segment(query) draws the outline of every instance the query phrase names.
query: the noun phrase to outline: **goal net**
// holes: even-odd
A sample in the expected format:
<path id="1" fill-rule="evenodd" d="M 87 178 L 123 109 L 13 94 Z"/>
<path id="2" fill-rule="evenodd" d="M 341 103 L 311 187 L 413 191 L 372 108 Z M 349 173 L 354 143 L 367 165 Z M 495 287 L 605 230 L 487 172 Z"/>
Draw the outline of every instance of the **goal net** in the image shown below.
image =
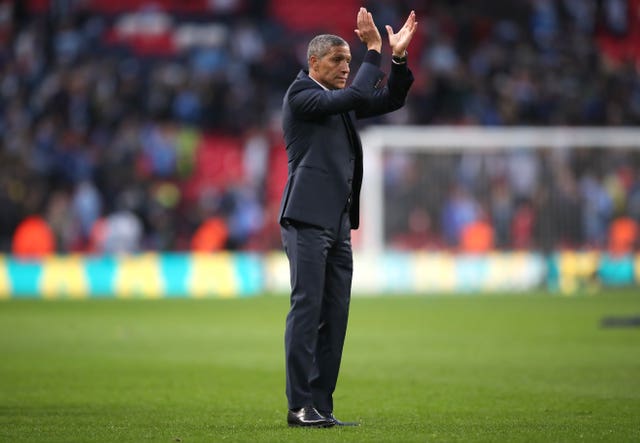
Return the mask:
<path id="1" fill-rule="evenodd" d="M 526 250 L 547 253 L 562 250 L 603 250 L 611 245 L 614 223 L 620 220 L 640 222 L 640 129 L 625 127 L 612 128 L 526 127 L 498 128 L 477 127 L 371 126 L 362 131 L 365 166 L 365 175 L 361 200 L 361 229 L 355 232 L 354 244 L 358 251 L 369 254 L 394 251 L 440 251 L 469 252 Z M 638 244 L 631 239 L 632 249 Z"/>

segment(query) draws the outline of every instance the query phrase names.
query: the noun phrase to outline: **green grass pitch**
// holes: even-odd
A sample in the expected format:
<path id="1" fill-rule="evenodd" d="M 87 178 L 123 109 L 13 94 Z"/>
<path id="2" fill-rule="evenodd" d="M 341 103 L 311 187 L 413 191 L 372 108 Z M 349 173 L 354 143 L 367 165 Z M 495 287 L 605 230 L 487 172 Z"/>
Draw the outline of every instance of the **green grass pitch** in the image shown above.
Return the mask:
<path id="1" fill-rule="evenodd" d="M 339 384 L 335 395 L 336 415 L 343 420 L 360 420 L 360 428 L 290 429 L 285 423 L 283 331 L 288 302 L 287 296 L 266 296 L 249 299 L 215 300 L 163 300 L 7 301 L 0 303 L 0 442 L 332 442 L 507 442 L 640 441 L 640 327 L 601 328 L 602 317 L 640 315 L 640 293 L 637 289 L 567 297 L 538 294 L 516 295 L 417 297 L 406 296 L 356 297 L 352 300 L 351 318 Z"/>

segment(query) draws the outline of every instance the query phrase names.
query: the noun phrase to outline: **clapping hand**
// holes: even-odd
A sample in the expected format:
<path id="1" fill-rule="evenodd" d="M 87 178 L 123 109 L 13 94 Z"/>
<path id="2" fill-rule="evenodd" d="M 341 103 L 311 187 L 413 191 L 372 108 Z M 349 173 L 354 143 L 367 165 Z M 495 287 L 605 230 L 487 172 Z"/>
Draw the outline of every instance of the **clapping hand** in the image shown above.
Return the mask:
<path id="1" fill-rule="evenodd" d="M 387 31 L 390 45 L 393 55 L 400 57 L 404 56 L 407 48 L 417 28 L 417 24 L 414 10 L 413 12 L 412 10 L 403 27 L 396 33 L 394 33 L 392 27 L 388 25 L 385 27 Z"/>
<path id="2" fill-rule="evenodd" d="M 382 43 L 382 39 L 373 19 L 372 15 L 365 7 L 361 7 L 357 16 L 357 29 L 354 31 L 361 41 L 367 45 L 367 49 L 381 51 Z"/>

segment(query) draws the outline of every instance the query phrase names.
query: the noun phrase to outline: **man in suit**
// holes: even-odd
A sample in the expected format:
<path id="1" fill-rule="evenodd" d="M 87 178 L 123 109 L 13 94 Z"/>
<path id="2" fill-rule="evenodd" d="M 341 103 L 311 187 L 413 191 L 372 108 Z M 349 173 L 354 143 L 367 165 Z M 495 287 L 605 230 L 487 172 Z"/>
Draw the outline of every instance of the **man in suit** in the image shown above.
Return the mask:
<path id="1" fill-rule="evenodd" d="M 291 296 L 285 331 L 286 391 L 289 410 L 286 420 L 290 426 L 330 427 L 336 425 L 356 425 L 338 420 L 333 414 L 333 395 L 336 385 L 346 331 L 350 299 L 353 264 L 352 259 L 351 230 L 359 227 L 359 198 L 363 175 L 362 147 L 352 119 L 371 117 L 393 111 L 403 106 L 413 77 L 407 66 L 407 47 L 417 27 L 415 12 L 411 12 L 402 28 L 395 34 L 390 26 L 386 26 L 393 61 L 386 86 L 380 86 L 385 73 L 380 70 L 382 40 L 371 15 L 364 7 L 358 11 L 356 35 L 367 47 L 365 58 L 351 85 L 347 87 L 351 55 L 348 43 L 338 36 L 323 34 L 312 39 L 308 47 L 308 70 L 302 70 L 290 86 L 283 100 L 283 127 L 288 159 L 288 179 L 283 195 L 279 218 L 284 248 L 290 264 Z"/>

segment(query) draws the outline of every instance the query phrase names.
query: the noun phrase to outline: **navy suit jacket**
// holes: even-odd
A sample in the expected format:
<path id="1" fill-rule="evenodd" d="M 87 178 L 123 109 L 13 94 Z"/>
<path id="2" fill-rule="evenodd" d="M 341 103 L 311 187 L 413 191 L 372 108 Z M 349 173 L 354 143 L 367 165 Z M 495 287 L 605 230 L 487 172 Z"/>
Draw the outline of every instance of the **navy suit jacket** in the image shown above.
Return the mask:
<path id="1" fill-rule="evenodd" d="M 368 51 L 363 62 L 350 86 L 337 90 L 326 90 L 308 76 L 308 71 L 302 70 L 286 92 L 283 103 L 283 128 L 288 160 L 288 178 L 283 194 L 279 217 L 280 224 L 286 218 L 318 226 L 324 228 L 337 230 L 341 215 L 351 196 L 350 219 L 352 230 L 359 227 L 359 199 L 363 175 L 362 146 L 352 119 L 372 117 L 393 111 L 403 106 L 408 91 L 413 81 L 413 76 L 406 64 L 398 65 L 393 63 L 386 86 L 380 87 L 384 74 L 379 68 L 381 57 L 377 51 Z"/>

